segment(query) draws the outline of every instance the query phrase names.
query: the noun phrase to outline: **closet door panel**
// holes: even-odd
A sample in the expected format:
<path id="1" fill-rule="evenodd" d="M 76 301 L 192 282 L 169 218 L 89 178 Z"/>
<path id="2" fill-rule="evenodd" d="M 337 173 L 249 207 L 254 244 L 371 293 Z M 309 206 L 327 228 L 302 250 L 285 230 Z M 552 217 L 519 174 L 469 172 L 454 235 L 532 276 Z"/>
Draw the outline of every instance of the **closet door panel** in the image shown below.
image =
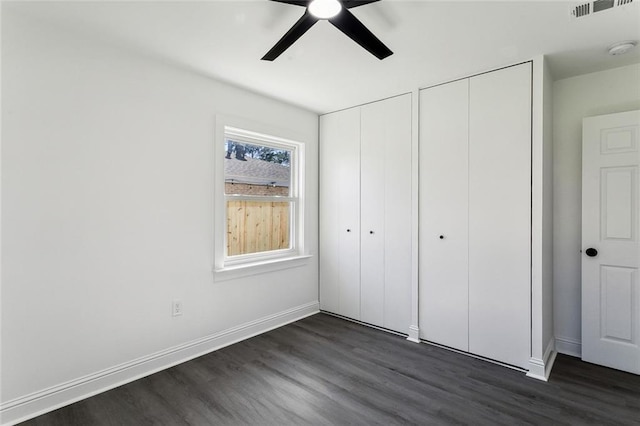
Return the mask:
<path id="1" fill-rule="evenodd" d="M 469 80 L 465 79 L 423 90 L 420 94 L 420 138 L 419 245 L 419 306 L 420 338 L 461 350 L 468 351 L 468 194 L 468 122 Z"/>
<path id="2" fill-rule="evenodd" d="M 320 299 L 321 309 L 356 319 L 360 319 L 360 130 L 360 107 L 321 116 L 320 121 L 320 257 Z"/>
<path id="3" fill-rule="evenodd" d="M 469 352 L 521 367 L 527 367 L 530 351 L 531 197 L 531 64 L 524 64 L 470 78 L 469 141 Z"/>
<path id="4" fill-rule="evenodd" d="M 385 226 L 385 160 L 384 156 L 387 139 L 387 128 L 389 121 L 384 102 L 377 102 L 361 107 L 361 291 L 361 321 L 383 327 L 384 319 L 384 304 Z"/>
<path id="5" fill-rule="evenodd" d="M 412 152 L 412 129 L 411 125 L 412 115 L 412 94 L 407 94 L 383 101 L 389 125 L 385 129 L 384 159 L 385 163 L 385 195 L 384 216 L 385 222 L 384 245 L 385 249 L 384 264 L 384 327 L 398 332 L 407 333 L 411 322 L 411 258 L 412 214 L 411 210 Z"/>

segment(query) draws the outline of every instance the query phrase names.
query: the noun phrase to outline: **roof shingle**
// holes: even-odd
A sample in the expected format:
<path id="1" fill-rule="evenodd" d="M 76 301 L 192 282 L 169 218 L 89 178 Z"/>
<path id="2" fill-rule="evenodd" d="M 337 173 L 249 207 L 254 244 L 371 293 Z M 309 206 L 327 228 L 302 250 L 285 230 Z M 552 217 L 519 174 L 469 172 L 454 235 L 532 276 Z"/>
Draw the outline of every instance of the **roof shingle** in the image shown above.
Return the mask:
<path id="1" fill-rule="evenodd" d="M 290 181 L 290 167 L 282 165 L 277 163 L 246 157 L 246 161 L 241 161 L 234 158 L 229 159 L 225 158 L 225 181 L 232 183 L 241 183 L 257 185 L 271 185 L 289 187 Z"/>

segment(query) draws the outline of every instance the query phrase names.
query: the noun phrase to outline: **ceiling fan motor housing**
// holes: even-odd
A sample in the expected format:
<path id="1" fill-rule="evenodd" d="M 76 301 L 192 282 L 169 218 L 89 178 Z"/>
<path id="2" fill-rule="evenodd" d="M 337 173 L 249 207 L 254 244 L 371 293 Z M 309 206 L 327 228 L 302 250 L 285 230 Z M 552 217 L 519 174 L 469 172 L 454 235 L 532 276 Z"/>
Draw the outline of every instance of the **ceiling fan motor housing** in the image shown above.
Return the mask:
<path id="1" fill-rule="evenodd" d="M 336 0 L 271 0 L 271 1 L 306 7 L 305 13 L 264 56 L 261 60 L 273 61 L 285 51 L 315 24 L 319 19 L 325 19 L 362 47 L 381 60 L 394 53 L 385 45 L 357 18 L 348 9 L 361 6 L 379 1 L 380 0 L 344 0 L 340 2 Z"/>

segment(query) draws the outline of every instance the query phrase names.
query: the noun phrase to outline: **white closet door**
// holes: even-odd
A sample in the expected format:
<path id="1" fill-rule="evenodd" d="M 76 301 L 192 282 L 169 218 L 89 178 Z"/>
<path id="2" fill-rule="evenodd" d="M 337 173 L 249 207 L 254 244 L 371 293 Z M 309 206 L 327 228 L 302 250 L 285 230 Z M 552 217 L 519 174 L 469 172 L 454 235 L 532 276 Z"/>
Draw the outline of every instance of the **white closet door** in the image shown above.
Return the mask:
<path id="1" fill-rule="evenodd" d="M 526 368 L 530 357 L 531 225 L 531 65 L 527 63 L 470 78 L 469 146 L 469 352 L 521 367 Z"/>
<path id="2" fill-rule="evenodd" d="M 356 319 L 360 319 L 360 107 L 320 116 L 320 254 L 320 299 L 321 309 Z"/>
<path id="3" fill-rule="evenodd" d="M 411 261 L 412 249 L 411 242 L 412 230 L 411 226 L 412 218 L 411 206 L 412 156 L 412 94 L 407 94 L 383 101 L 387 123 L 385 131 L 384 159 L 385 163 L 384 236 L 384 318 L 383 327 L 403 333 L 408 333 L 411 320 Z"/>
<path id="4" fill-rule="evenodd" d="M 385 145 L 392 142 L 388 139 L 387 129 L 389 121 L 388 112 L 384 102 L 377 102 L 361 107 L 361 241 L 361 321 L 383 327 L 384 322 L 385 240 L 385 198 L 386 194 L 385 175 Z"/>
<path id="5" fill-rule="evenodd" d="M 469 80 L 465 79 L 423 90 L 420 94 L 420 168 L 419 299 L 420 338 L 468 352 L 468 159 L 468 122 Z"/>
<path id="6" fill-rule="evenodd" d="M 361 317 L 362 321 L 407 334 L 410 323 L 411 299 L 411 95 L 407 94 L 363 106 L 361 118 L 361 216 L 362 220 L 361 239 Z"/>

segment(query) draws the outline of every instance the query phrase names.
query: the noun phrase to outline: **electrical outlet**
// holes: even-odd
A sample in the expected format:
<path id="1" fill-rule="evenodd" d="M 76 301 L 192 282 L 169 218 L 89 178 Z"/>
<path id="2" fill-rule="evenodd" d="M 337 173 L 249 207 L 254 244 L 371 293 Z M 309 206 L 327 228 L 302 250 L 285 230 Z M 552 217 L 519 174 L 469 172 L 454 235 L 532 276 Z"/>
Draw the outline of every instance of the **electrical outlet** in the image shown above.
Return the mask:
<path id="1" fill-rule="evenodd" d="M 182 301 L 180 300 L 173 300 L 172 305 L 172 316 L 181 316 L 183 313 L 183 308 Z"/>

